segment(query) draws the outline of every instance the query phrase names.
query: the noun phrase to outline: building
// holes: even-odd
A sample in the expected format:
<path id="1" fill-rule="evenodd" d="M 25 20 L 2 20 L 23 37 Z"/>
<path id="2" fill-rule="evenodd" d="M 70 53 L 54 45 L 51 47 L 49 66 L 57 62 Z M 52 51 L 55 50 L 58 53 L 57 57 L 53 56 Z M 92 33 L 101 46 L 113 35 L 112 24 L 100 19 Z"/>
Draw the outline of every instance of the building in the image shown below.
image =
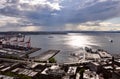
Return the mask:
<path id="1" fill-rule="evenodd" d="M 112 58 L 112 56 L 108 53 L 105 51 L 98 51 L 98 55 L 99 54 L 101 58 Z"/>
<path id="2" fill-rule="evenodd" d="M 2 43 L 2 41 L 0 41 L 0 49 L 3 48 Z"/>
<path id="3" fill-rule="evenodd" d="M 97 62 L 90 62 L 88 65 L 88 66 L 92 72 L 93 71 L 99 73 L 101 72 L 101 65 Z"/>
<path id="4" fill-rule="evenodd" d="M 61 67 L 57 65 L 53 65 L 53 66 L 46 68 L 41 72 L 41 78 L 44 79 L 60 79 L 65 75 L 65 71 L 62 69 L 61 68 Z"/>
<path id="5" fill-rule="evenodd" d="M 16 68 L 11 71 L 11 72 L 19 74 L 22 74 L 30 77 L 34 77 L 39 73 L 37 72 L 32 70 L 21 68 Z"/>
<path id="6" fill-rule="evenodd" d="M 67 74 L 71 75 L 75 75 L 76 73 L 77 67 L 69 67 Z"/>
<path id="7" fill-rule="evenodd" d="M 12 77 L 4 75 L 0 75 L 0 79 L 14 79 L 16 78 Z"/>

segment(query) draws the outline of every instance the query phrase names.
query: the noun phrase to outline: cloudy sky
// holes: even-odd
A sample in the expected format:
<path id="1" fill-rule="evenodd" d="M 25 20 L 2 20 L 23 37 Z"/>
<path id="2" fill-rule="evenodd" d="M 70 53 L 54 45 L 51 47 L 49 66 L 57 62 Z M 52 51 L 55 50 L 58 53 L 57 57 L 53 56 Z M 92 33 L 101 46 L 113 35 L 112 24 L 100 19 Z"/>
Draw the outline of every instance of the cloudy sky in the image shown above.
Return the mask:
<path id="1" fill-rule="evenodd" d="M 82 31 L 105 31 L 116 31 L 120 30 L 120 0 L 0 0 L 0 31 L 67 31 Z"/>

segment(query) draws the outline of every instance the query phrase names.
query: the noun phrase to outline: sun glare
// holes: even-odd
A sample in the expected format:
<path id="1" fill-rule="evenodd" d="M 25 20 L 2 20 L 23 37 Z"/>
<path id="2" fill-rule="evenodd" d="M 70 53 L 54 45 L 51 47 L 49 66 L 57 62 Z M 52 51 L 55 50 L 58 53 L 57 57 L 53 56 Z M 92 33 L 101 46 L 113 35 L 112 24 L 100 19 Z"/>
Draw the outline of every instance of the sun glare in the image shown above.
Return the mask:
<path id="1" fill-rule="evenodd" d="M 90 39 L 88 37 L 84 36 L 70 36 L 69 39 L 68 43 L 70 46 L 77 47 L 84 47 L 88 45 L 89 43 L 90 45 L 90 40 L 89 42 Z"/>

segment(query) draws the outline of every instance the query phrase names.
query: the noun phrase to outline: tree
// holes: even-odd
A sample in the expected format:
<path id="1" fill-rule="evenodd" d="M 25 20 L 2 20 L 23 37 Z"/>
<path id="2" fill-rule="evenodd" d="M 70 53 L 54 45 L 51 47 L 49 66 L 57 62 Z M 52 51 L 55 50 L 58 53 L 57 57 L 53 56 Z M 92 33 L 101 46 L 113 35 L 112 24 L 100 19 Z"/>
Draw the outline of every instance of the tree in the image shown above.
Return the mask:
<path id="1" fill-rule="evenodd" d="M 81 68 L 79 72 L 80 74 L 80 79 L 83 79 L 83 74 L 85 70 L 83 67 L 82 70 Z"/>
<path id="2" fill-rule="evenodd" d="M 51 57 L 53 58 L 49 58 L 49 62 L 52 63 L 56 63 L 56 62 L 55 58 Z"/>

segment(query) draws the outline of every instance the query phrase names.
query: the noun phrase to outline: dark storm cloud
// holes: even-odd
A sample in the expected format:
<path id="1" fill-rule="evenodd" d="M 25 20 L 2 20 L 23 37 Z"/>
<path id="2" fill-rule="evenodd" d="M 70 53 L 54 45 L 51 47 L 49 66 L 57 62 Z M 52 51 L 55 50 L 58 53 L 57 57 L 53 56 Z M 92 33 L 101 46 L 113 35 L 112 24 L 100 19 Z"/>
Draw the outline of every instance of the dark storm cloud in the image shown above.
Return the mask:
<path id="1" fill-rule="evenodd" d="M 65 8 L 61 9 L 61 11 L 52 11 L 54 12 L 47 10 L 43 10 L 42 12 L 36 11 L 38 12 L 32 12 L 27 15 L 27 16 L 31 21 L 32 22 L 42 25 L 49 26 L 57 26 L 71 23 L 75 24 L 77 23 L 81 23 L 89 21 L 105 20 L 107 19 L 115 17 L 120 15 L 120 12 L 118 8 L 120 4 L 119 1 L 107 1 L 105 2 L 97 3 L 91 6 L 83 8 L 84 9 L 78 9 L 77 10 L 78 6 L 71 7 L 66 7 L 62 6 Z M 52 15 L 50 14 L 54 13 L 57 15 Z M 65 5 L 67 6 L 67 4 Z"/>
<path id="2" fill-rule="evenodd" d="M 76 14 L 74 17 L 76 18 L 70 20 L 70 22 L 76 22 L 74 23 L 80 22 L 93 21 L 100 20 L 104 20 L 115 17 L 120 15 L 120 12 L 117 7 L 118 7 L 119 3 L 117 2 L 107 1 L 107 2 L 95 4 L 94 6 L 88 7 L 82 10 L 81 10 L 77 13 Z"/>

